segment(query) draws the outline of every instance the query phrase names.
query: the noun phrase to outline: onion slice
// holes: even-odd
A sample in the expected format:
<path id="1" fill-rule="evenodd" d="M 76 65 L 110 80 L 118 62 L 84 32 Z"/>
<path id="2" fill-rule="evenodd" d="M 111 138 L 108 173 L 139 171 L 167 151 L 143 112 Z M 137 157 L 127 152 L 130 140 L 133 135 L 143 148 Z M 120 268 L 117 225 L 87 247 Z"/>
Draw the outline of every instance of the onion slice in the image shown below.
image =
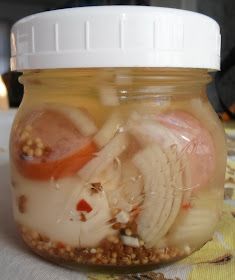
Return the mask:
<path id="1" fill-rule="evenodd" d="M 108 119 L 104 124 L 102 128 L 98 131 L 94 138 L 94 142 L 96 143 L 98 147 L 103 147 L 108 144 L 108 143 L 115 135 L 121 127 L 123 124 L 123 120 L 121 117 L 120 113 L 119 113 L 116 111 L 111 114 L 111 115 Z"/>
<path id="2" fill-rule="evenodd" d="M 148 146 L 133 157 L 133 162 L 143 175 L 144 181 L 144 193 L 145 197 L 140 215 L 137 221 L 139 235 L 145 242 L 147 247 L 156 246 L 161 237 L 163 237 L 170 228 L 174 221 L 179 211 L 181 203 L 183 186 L 182 185 L 182 175 L 180 171 L 180 163 L 177 159 L 177 152 L 175 147 L 173 146 L 165 152 L 162 149 L 158 144 L 153 144 Z"/>
<path id="3" fill-rule="evenodd" d="M 128 138 L 126 134 L 124 133 L 119 133 L 101 150 L 99 151 L 95 157 L 86 164 L 83 168 L 79 170 L 78 175 L 85 181 L 90 181 L 110 166 L 114 160 L 116 158 L 122 154 L 126 149 L 128 146 Z"/>

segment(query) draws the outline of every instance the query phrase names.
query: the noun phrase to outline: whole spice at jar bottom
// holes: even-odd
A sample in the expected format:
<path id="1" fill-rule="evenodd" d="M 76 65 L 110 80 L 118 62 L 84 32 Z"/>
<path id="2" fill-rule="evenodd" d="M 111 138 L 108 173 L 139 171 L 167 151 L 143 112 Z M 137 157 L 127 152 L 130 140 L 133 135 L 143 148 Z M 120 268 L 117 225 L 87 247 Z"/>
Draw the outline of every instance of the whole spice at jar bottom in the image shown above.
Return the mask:
<path id="1" fill-rule="evenodd" d="M 27 228 L 24 226 L 19 226 L 23 240 L 34 251 L 38 254 L 50 260 L 53 260 L 57 262 L 67 262 L 77 264 L 86 264 L 109 265 L 122 266 L 141 265 L 165 263 L 176 260 L 188 255 L 188 252 L 174 247 L 169 247 L 161 249 L 147 249 L 143 244 L 138 248 L 131 247 L 123 244 L 117 236 L 112 236 L 102 241 L 99 247 L 85 248 L 74 247 L 64 243 L 50 240 L 50 238 L 35 231 Z"/>

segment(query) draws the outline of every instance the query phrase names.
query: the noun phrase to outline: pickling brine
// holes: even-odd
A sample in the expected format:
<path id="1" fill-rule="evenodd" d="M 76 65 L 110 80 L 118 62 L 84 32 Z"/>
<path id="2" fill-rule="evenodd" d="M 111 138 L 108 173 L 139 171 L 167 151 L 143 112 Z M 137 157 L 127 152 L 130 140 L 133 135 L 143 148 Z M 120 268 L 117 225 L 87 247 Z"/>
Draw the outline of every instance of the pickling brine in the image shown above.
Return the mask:
<path id="1" fill-rule="evenodd" d="M 192 69 L 123 68 L 109 69 L 98 69 L 25 71 L 21 79 L 25 89 L 25 95 L 12 129 L 10 147 L 12 174 L 12 190 L 14 215 L 24 241 L 38 254 L 52 261 L 73 265 L 85 264 L 90 265 L 129 266 L 161 264 L 183 258 L 202 246 L 211 239 L 221 213 L 226 152 L 223 130 L 205 95 L 205 87 L 209 80 L 206 70 Z"/>

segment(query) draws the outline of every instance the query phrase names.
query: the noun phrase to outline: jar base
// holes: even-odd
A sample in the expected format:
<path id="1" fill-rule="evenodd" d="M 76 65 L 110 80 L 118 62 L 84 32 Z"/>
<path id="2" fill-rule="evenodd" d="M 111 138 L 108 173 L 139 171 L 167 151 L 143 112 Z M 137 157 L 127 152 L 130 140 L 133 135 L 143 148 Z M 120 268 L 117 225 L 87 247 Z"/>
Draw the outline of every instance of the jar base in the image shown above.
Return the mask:
<path id="1" fill-rule="evenodd" d="M 156 250 L 148 249 L 143 246 L 139 248 L 134 248 L 121 244 L 106 244 L 106 248 L 98 247 L 100 248 L 79 248 L 64 244 L 60 242 L 54 242 L 47 237 L 35 231 L 25 227 L 26 226 L 19 225 L 19 229 L 23 240 L 32 251 L 44 259 L 61 266 L 82 272 L 113 273 L 121 274 L 126 273 L 132 273 L 148 271 L 159 268 L 159 267 L 179 260 L 189 255 L 184 251 L 177 248 L 165 248 Z"/>

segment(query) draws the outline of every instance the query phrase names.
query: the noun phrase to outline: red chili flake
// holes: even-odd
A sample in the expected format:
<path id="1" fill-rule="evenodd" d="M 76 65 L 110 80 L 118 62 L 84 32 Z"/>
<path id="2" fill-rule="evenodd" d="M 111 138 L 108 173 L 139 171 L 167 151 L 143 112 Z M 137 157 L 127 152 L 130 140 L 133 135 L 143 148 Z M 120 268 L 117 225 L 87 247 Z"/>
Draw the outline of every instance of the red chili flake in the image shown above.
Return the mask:
<path id="1" fill-rule="evenodd" d="M 58 241 L 56 246 L 59 250 L 60 249 L 66 248 L 65 247 L 64 243 L 60 242 L 59 243 Z"/>
<path id="2" fill-rule="evenodd" d="M 83 199 L 82 199 L 77 203 L 76 207 L 77 211 L 83 211 L 88 213 L 92 211 L 93 210 L 89 203 L 85 200 Z"/>
<path id="3" fill-rule="evenodd" d="M 183 204 L 182 205 L 182 209 L 187 210 L 192 208 L 192 207 L 191 203 L 187 202 Z"/>

